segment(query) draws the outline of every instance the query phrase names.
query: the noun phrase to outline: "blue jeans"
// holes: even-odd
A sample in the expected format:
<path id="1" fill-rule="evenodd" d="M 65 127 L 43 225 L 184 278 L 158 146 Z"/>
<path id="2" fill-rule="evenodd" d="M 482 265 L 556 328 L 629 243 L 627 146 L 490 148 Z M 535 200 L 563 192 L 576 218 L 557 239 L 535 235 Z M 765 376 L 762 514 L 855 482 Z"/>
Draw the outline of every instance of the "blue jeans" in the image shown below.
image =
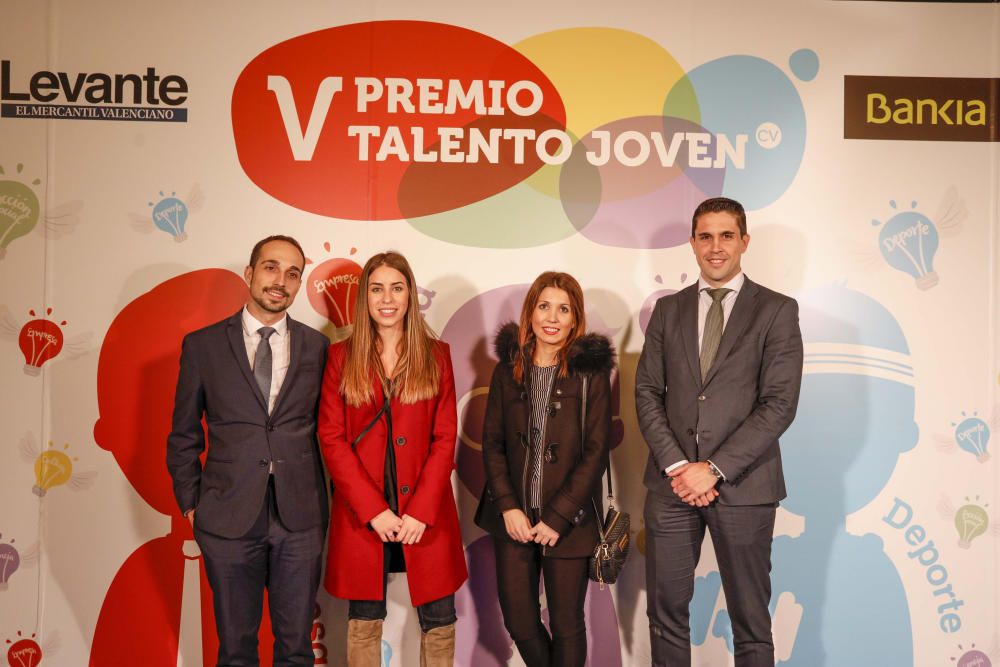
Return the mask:
<path id="1" fill-rule="evenodd" d="M 455 623 L 457 619 L 454 594 L 417 606 L 418 618 L 421 630 L 425 633 L 435 628 L 442 627 Z M 387 585 L 389 562 L 388 552 L 384 560 L 383 587 L 383 595 L 381 600 L 349 600 L 348 618 L 356 620 L 384 620 L 387 615 L 387 607 L 385 596 Z"/>

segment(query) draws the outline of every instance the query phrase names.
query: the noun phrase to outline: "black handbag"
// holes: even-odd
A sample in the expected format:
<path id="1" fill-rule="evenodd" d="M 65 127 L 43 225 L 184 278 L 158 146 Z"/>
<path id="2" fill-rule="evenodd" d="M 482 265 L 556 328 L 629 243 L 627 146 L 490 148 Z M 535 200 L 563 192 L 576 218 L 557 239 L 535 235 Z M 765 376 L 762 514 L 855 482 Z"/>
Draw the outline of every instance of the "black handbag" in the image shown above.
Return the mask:
<path id="1" fill-rule="evenodd" d="M 589 578 L 600 584 L 602 590 L 605 584 L 612 584 L 616 582 L 625 564 L 631 547 L 630 518 L 629 513 L 620 511 L 615 508 L 609 458 L 608 466 L 605 471 L 608 488 L 608 510 L 602 522 L 599 508 L 592 498 L 596 520 L 598 521 L 599 541 L 589 561 Z M 584 376 L 582 389 L 581 412 L 581 454 L 586 431 L 587 392 L 588 376 Z"/>

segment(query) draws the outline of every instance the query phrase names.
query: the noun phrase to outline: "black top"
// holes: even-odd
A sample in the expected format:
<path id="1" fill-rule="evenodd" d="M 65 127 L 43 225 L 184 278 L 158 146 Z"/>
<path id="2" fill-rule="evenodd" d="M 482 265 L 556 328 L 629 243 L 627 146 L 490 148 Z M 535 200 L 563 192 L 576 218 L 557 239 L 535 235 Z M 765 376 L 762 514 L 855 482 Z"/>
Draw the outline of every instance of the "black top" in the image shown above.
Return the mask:
<path id="1" fill-rule="evenodd" d="M 392 512 L 398 516 L 399 510 L 397 487 L 397 475 L 395 449 L 393 434 L 390 397 L 383 395 L 386 408 L 384 414 L 386 420 L 387 432 L 386 452 L 384 467 L 384 497 Z M 386 542 L 384 547 L 385 571 L 390 572 L 406 572 L 404 556 L 401 543 L 395 542 Z"/>

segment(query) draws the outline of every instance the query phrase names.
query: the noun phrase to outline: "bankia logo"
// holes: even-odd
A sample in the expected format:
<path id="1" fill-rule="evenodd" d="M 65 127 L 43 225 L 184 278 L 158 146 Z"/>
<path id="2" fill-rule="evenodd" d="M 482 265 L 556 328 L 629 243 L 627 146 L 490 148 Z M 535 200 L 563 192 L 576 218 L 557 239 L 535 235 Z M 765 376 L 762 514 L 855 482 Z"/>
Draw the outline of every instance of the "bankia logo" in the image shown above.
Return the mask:
<path id="1" fill-rule="evenodd" d="M 1000 93 L 1000 78 L 991 78 L 860 76 L 844 76 L 844 139 L 957 141 L 1000 142 L 1000 113 L 997 106 Z"/>
<path id="2" fill-rule="evenodd" d="M 146 67 L 144 72 L 121 73 L 53 71 L 39 70 L 27 77 L 16 70 L 13 61 L 3 59 L 0 63 L 0 117 L 11 118 L 176 122 L 187 122 L 187 109 L 183 106 L 188 98 L 188 82 L 177 74 L 161 75 L 155 67 Z"/>

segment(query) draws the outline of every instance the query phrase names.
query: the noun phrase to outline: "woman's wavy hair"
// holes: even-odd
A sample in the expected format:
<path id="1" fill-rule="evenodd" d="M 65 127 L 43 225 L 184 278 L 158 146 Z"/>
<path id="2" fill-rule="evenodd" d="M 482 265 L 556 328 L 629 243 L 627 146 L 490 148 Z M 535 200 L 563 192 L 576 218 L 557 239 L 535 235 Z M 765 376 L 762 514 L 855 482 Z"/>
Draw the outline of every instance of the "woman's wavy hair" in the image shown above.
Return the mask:
<path id="1" fill-rule="evenodd" d="M 586 331 L 583 292 L 577 280 L 568 273 L 549 271 L 538 276 L 530 287 L 523 303 L 519 323 L 519 350 L 514 359 L 513 374 L 518 383 L 523 382 L 525 369 L 531 362 L 534 350 L 536 337 L 532 329 L 531 322 L 532 315 L 537 305 L 543 290 L 548 287 L 559 288 L 567 293 L 574 321 L 574 325 L 558 354 L 559 362 L 559 377 L 569 376 L 568 354 L 572 346 Z"/>
<path id="2" fill-rule="evenodd" d="M 395 394 L 401 403 L 408 404 L 431 398 L 439 392 L 440 374 L 434 353 L 437 337 L 420 313 L 416 283 L 411 267 L 403 255 L 393 250 L 374 255 L 364 264 L 355 301 L 355 320 L 351 334 L 347 342 L 348 347 L 340 389 L 348 404 L 355 407 L 374 401 L 373 374 L 388 396 Z M 404 317 L 400 356 L 391 378 L 386 376 L 380 357 L 382 342 L 368 308 L 369 283 L 372 272 L 383 265 L 399 271 L 404 277 L 408 288 L 408 306 Z"/>

